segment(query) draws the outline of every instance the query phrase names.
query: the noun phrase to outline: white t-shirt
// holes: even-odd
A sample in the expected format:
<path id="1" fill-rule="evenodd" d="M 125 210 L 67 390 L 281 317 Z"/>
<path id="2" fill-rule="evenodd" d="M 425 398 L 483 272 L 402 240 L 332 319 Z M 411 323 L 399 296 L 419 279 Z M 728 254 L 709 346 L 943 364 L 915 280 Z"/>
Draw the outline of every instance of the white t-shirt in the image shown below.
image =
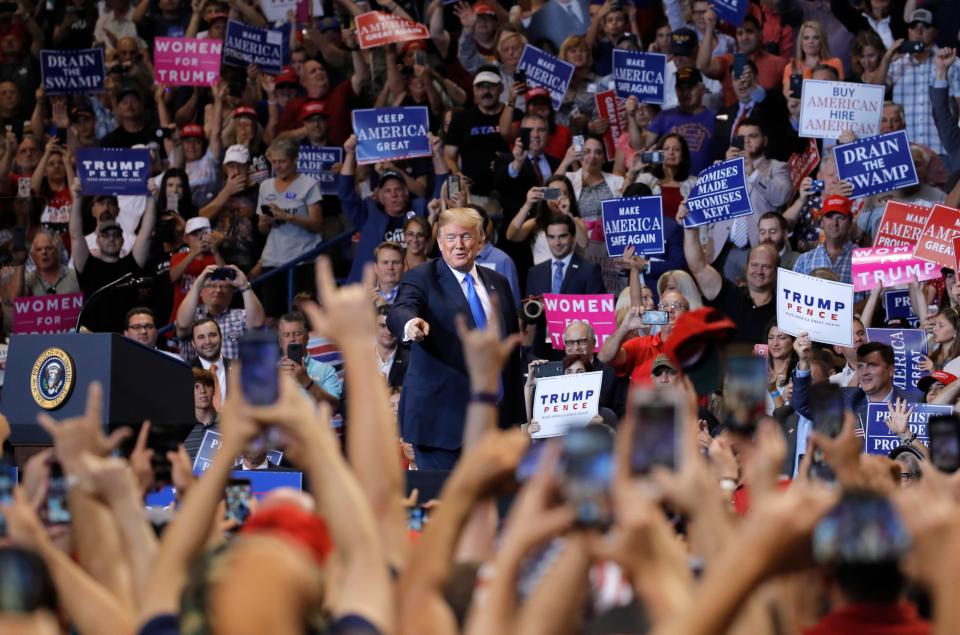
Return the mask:
<path id="1" fill-rule="evenodd" d="M 263 205 L 274 204 L 290 214 L 304 218 L 309 216 L 309 205 L 321 202 L 322 196 L 318 182 L 312 177 L 300 174 L 294 182 L 290 184 L 284 192 L 276 191 L 276 178 L 267 179 L 260 185 L 257 207 L 258 215 Z M 311 232 L 291 223 L 279 223 L 275 222 L 269 233 L 261 258 L 264 267 L 276 267 L 308 251 L 318 245 L 322 239 L 320 233 Z"/>

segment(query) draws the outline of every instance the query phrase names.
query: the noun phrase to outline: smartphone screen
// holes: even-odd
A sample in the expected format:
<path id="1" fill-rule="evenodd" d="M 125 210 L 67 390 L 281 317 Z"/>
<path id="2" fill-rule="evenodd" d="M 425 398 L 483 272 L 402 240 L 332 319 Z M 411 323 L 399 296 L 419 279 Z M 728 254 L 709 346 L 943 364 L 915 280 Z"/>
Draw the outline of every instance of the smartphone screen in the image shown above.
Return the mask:
<path id="1" fill-rule="evenodd" d="M 895 562 L 909 549 L 910 538 L 899 515 L 890 500 L 880 494 L 862 491 L 847 491 L 838 504 L 815 525 L 812 542 L 814 557 L 818 563 L 840 563 L 863 564 Z"/>
<path id="2" fill-rule="evenodd" d="M 840 434 L 843 424 L 844 405 L 840 388 L 834 384 L 827 383 L 810 386 L 809 400 L 812 417 L 813 429 L 819 433 L 830 438 L 835 438 Z"/>
<path id="3" fill-rule="evenodd" d="M 612 434 L 605 428 L 600 425 L 569 429 L 564 439 L 564 448 L 561 462 L 562 468 L 564 494 L 576 509 L 577 523 L 582 526 L 607 526 L 611 521 L 611 510 L 609 496 L 609 490 L 612 480 L 614 464 L 613 449 L 614 443 Z"/>
<path id="4" fill-rule="evenodd" d="M 632 474 L 648 474 L 652 468 L 658 465 L 673 469 L 679 465 L 680 437 L 679 438 L 680 423 L 678 416 L 677 399 L 672 390 L 668 396 L 666 390 L 637 389 L 633 391 L 632 400 L 634 407 L 634 434 L 631 443 L 631 458 L 630 463 Z"/>
<path id="5" fill-rule="evenodd" d="M 802 74 L 797 73 L 791 74 L 789 87 L 790 93 L 790 97 L 798 99 L 802 97 L 802 92 L 803 78 Z"/>
<path id="6" fill-rule="evenodd" d="M 584 135 L 575 135 L 573 137 L 572 144 L 574 148 L 577 152 L 581 152 L 583 150 L 584 142 Z"/>
<path id="7" fill-rule="evenodd" d="M 67 489 L 66 478 L 59 463 L 54 463 L 51 467 L 46 502 L 44 509 L 44 519 L 47 524 L 70 524 L 71 518 L 67 498 Z"/>
<path id="8" fill-rule="evenodd" d="M 461 190 L 461 186 L 460 177 L 456 175 L 450 175 L 447 180 L 447 195 L 452 198 L 455 194 L 459 194 Z"/>
<path id="9" fill-rule="evenodd" d="M 521 140 L 521 145 L 524 150 L 528 150 L 530 142 L 531 128 L 520 127 L 519 136 Z"/>
<path id="10" fill-rule="evenodd" d="M 280 352 L 275 333 L 268 331 L 250 331 L 239 339 L 239 358 L 241 365 L 241 386 L 245 398 L 251 405 L 268 405 L 276 402 L 278 395 L 278 371 L 277 366 L 280 360 Z"/>
<path id="11" fill-rule="evenodd" d="M 559 188 L 545 187 L 547 188 L 543 188 L 543 199 L 548 201 L 555 200 L 559 200 L 561 196 L 561 189 Z"/>
<path id="12" fill-rule="evenodd" d="M 426 65 L 427 61 L 426 56 L 426 52 L 418 50 L 414 52 L 413 61 L 414 59 L 414 64 L 419 65 Z"/>
<path id="13" fill-rule="evenodd" d="M 668 311 L 650 310 L 644 312 L 641 316 L 641 323 L 647 325 L 665 325 L 669 323 L 669 315 Z"/>
<path id="14" fill-rule="evenodd" d="M 302 362 L 305 355 L 305 350 L 303 344 L 293 343 L 287 344 L 286 355 L 287 358 L 298 363 L 298 364 Z"/>
<path id="15" fill-rule="evenodd" d="M 729 408 L 728 426 L 735 431 L 745 433 L 752 433 L 756 426 L 759 418 L 764 412 L 767 387 L 768 371 L 766 359 L 753 355 L 752 350 L 743 354 L 731 354 L 727 360 L 727 377 L 724 389 L 724 399 Z"/>
<path id="16" fill-rule="evenodd" d="M 521 460 L 515 471 L 515 478 L 518 483 L 522 484 L 529 480 L 537 472 L 544 449 L 547 445 L 547 442 L 534 440 Z"/>
<path id="17" fill-rule="evenodd" d="M 12 504 L 13 500 L 13 493 L 16 483 L 15 472 L 16 468 L 12 465 L 0 463 L 0 507 L 6 506 Z M 0 538 L 4 537 L 7 533 L 6 522 L 4 515 L 0 512 Z"/>
<path id="18" fill-rule="evenodd" d="M 272 209 L 271 209 L 269 205 L 262 205 L 261 208 L 261 213 L 264 215 L 272 217 L 273 215 Z"/>
<path id="19" fill-rule="evenodd" d="M 421 532 L 428 519 L 428 515 L 427 510 L 420 506 L 416 506 L 408 509 L 408 529 L 412 531 Z"/>
<path id="20" fill-rule="evenodd" d="M 745 139 L 743 135 L 735 136 L 731 145 L 735 148 L 739 150 L 744 150 Z"/>
<path id="21" fill-rule="evenodd" d="M 230 479 L 225 489 L 226 507 L 226 519 L 236 521 L 238 525 L 243 525 L 251 513 L 250 505 L 252 498 L 252 489 L 251 482 L 246 479 Z"/>
<path id="22" fill-rule="evenodd" d="M 928 425 L 930 452 L 930 459 L 936 468 L 947 473 L 952 473 L 960 469 L 960 420 L 953 416 L 939 416 L 930 418 Z"/>
<path id="23" fill-rule="evenodd" d="M 57 128 L 56 133 L 57 143 L 62 146 L 66 146 L 67 142 L 67 129 L 63 128 Z"/>
<path id="24" fill-rule="evenodd" d="M 641 162 L 649 164 L 658 164 L 663 163 L 663 151 L 654 151 L 652 152 L 645 152 L 641 153 Z"/>

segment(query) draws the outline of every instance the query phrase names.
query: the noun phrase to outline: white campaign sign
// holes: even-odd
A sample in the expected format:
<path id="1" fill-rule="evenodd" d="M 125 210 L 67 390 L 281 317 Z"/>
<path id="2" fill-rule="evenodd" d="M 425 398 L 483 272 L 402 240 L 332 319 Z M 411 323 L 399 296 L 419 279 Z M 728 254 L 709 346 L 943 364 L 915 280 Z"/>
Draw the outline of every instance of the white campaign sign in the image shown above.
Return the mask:
<path id="1" fill-rule="evenodd" d="M 861 84 L 815 80 L 804 80 L 802 90 L 799 135 L 805 137 L 832 139 L 839 138 L 845 130 L 851 130 L 858 139 L 878 135 L 884 100 L 884 89 L 883 85 Z"/>
<path id="2" fill-rule="evenodd" d="M 300 0 L 260 0 L 261 7 L 267 19 L 272 23 L 288 21 L 288 11 L 294 11 L 295 14 Z M 313 4 L 313 17 L 320 17 L 324 15 L 323 4 L 320 0 L 311 0 Z"/>
<path id="3" fill-rule="evenodd" d="M 536 388 L 532 410 L 532 417 L 541 428 L 531 436 L 535 438 L 544 438 L 564 435 L 569 427 L 584 427 L 598 411 L 600 390 L 603 372 L 594 372 L 556 376 L 537 379 Z"/>
<path id="4" fill-rule="evenodd" d="M 854 285 L 816 278 L 780 268 L 777 279 L 777 324 L 780 330 L 795 336 L 803 332 L 808 332 L 812 341 L 843 346 L 852 346 L 852 326 L 854 298 Z"/>

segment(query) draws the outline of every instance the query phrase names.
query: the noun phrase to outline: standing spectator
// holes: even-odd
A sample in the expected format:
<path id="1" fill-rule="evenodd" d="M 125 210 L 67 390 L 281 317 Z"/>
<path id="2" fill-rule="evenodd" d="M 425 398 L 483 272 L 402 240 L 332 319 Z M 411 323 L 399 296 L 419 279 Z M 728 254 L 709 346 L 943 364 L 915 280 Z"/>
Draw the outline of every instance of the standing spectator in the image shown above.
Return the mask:
<path id="1" fill-rule="evenodd" d="M 593 60 L 590 48 L 585 37 L 581 35 L 571 35 L 564 40 L 559 52 L 558 57 L 574 66 L 574 72 L 556 117 L 558 122 L 571 128 L 573 132 L 583 134 L 588 131 L 594 134 L 603 134 L 609 126 L 609 121 L 597 117 L 595 95 L 599 90 L 598 86 L 601 79 L 593 70 Z"/>
<path id="2" fill-rule="evenodd" d="M 466 3 L 459 3 L 454 6 L 454 12 L 460 21 L 462 28 L 458 44 L 458 57 L 460 62 L 469 73 L 476 73 L 482 65 L 495 63 L 497 59 L 497 47 L 499 31 L 499 26 L 495 9 L 488 2 L 480 1 L 471 6 Z"/>
<path id="3" fill-rule="evenodd" d="M 330 120 L 330 140 L 333 145 L 340 145 L 345 141 L 352 127 L 350 115 L 351 105 L 363 92 L 369 80 L 369 69 L 358 49 L 351 52 L 353 63 L 353 75 L 333 88 L 326 70 L 319 62 L 310 59 L 304 63 L 301 79 L 304 96 L 291 98 L 285 106 L 277 130 L 281 132 L 299 127 L 301 110 L 307 101 L 318 101 L 323 103 Z"/>
<path id="4" fill-rule="evenodd" d="M 840 282 L 852 283 L 852 252 L 855 245 L 850 239 L 852 201 L 842 196 L 830 196 L 825 199 L 821 210 L 823 231 L 825 240 L 812 250 L 801 254 L 795 263 L 794 271 L 808 275 L 815 269 L 826 268 L 834 272 Z"/>
<path id="5" fill-rule="evenodd" d="M 814 69 L 819 65 L 826 65 L 835 69 L 839 76 L 840 80 L 844 80 L 843 62 L 838 58 L 831 56 L 829 46 L 822 26 L 817 21 L 807 21 L 801 25 L 796 45 L 796 50 L 793 60 L 784 68 L 783 83 L 783 93 L 787 94 L 790 87 L 790 76 L 797 73 L 807 80 L 811 77 Z"/>
<path id="6" fill-rule="evenodd" d="M 542 5 L 532 16 L 526 28 L 527 37 L 534 43 L 542 39 L 547 40 L 558 50 L 564 41 L 570 36 L 587 33 L 590 24 L 589 3 L 585 0 L 554 0 Z"/>
<path id="7" fill-rule="evenodd" d="M 62 262 L 61 257 L 62 245 L 58 235 L 46 229 L 41 228 L 35 235 L 31 244 L 30 256 L 35 266 L 35 270 L 24 273 L 24 282 L 21 295 L 26 296 L 40 296 L 52 294 L 59 294 L 76 293 L 80 291 L 80 287 L 76 271 Z"/>
<path id="8" fill-rule="evenodd" d="M 204 437 L 207 431 L 218 432 L 218 423 L 219 415 L 214 405 L 215 375 L 209 370 L 193 367 L 192 371 L 193 381 L 193 399 L 196 422 L 184 440 L 183 444 L 191 463 L 195 462 Z"/>
<path id="9" fill-rule="evenodd" d="M 643 164 L 641 156 L 635 154 L 632 165 L 625 178 L 625 183 L 646 185 L 650 190 L 652 195 L 658 195 L 662 197 L 663 212 L 666 217 L 675 218 L 679 206 L 696 184 L 696 176 L 691 173 L 691 154 L 685 138 L 676 132 L 671 132 L 661 137 L 657 142 L 656 150 L 662 153 L 662 160 L 651 164 L 641 171 Z"/>
<path id="10" fill-rule="evenodd" d="M 188 252 L 173 254 L 170 262 L 169 277 L 173 290 L 173 304 L 170 316 L 171 322 L 175 320 L 178 308 L 202 271 L 211 265 L 224 266 L 223 258 L 219 253 L 214 243 L 209 220 L 202 217 L 190 218 L 186 223 L 184 231 Z"/>
<path id="11" fill-rule="evenodd" d="M 389 306 L 384 305 L 379 307 L 377 320 L 378 332 L 374 349 L 379 370 L 386 380 L 388 386 L 392 388 L 402 386 L 410 360 L 410 348 L 406 345 L 401 346 L 399 340 L 390 332 L 387 322 L 387 316 L 390 310 Z"/>
<path id="12" fill-rule="evenodd" d="M 872 30 L 877 34 L 888 49 L 893 48 L 895 40 L 907 38 L 907 25 L 904 15 L 906 0 L 860 0 L 855 9 L 848 0 L 830 0 L 830 9 L 843 26 L 852 34 L 857 34 L 866 30 Z"/>
<path id="13" fill-rule="evenodd" d="M 59 230 L 65 230 L 68 223 L 72 206 L 72 197 L 69 184 L 73 181 L 74 173 L 66 148 L 60 146 L 56 137 L 51 137 L 46 144 L 44 152 L 31 178 L 31 189 L 39 194 L 47 202 L 40 219 L 42 223 L 55 227 Z"/>
<path id="14" fill-rule="evenodd" d="M 129 148 L 139 144 L 147 144 L 155 140 L 154 131 L 147 128 L 144 106 L 144 98 L 140 88 L 137 83 L 131 80 L 122 80 L 116 93 L 116 106 L 117 128 L 105 135 L 101 141 L 102 147 L 112 147 Z"/>
<path id="15" fill-rule="evenodd" d="M 676 132 L 685 138 L 690 154 L 690 173 L 696 175 L 710 163 L 713 151 L 716 112 L 702 105 L 704 90 L 702 74 L 695 68 L 684 67 L 677 70 L 676 79 L 676 92 L 678 107 L 660 112 L 651 122 L 646 134 L 648 143 L 653 143 L 664 135 Z"/>
<path id="16" fill-rule="evenodd" d="M 558 213 L 570 216 L 576 225 L 576 245 L 581 250 L 585 249 L 589 243 L 586 225 L 580 215 L 572 186 L 566 176 L 554 175 L 546 180 L 544 188 L 534 187 L 528 190 L 526 200 L 507 228 L 506 235 L 508 240 L 519 242 L 529 242 L 534 266 L 549 259 L 551 255 L 545 234 L 546 224 L 554 215 Z M 555 188 L 560 190 L 559 197 L 555 200 L 545 200 L 544 193 L 546 188 Z"/>
<path id="17" fill-rule="evenodd" d="M 392 241 L 384 241 L 374 251 L 374 272 L 375 276 L 374 299 L 376 303 L 392 304 L 396 297 L 400 280 L 404 272 L 403 248 L 400 244 Z"/>
<path id="18" fill-rule="evenodd" d="M 199 319 L 193 324 L 191 331 L 193 346 L 197 356 L 190 362 L 192 367 L 209 371 L 213 376 L 213 385 L 212 406 L 217 412 L 222 409 L 230 383 L 227 379 L 230 365 L 232 360 L 224 356 L 224 339 L 223 334 L 218 324 L 214 319 L 208 317 Z"/>

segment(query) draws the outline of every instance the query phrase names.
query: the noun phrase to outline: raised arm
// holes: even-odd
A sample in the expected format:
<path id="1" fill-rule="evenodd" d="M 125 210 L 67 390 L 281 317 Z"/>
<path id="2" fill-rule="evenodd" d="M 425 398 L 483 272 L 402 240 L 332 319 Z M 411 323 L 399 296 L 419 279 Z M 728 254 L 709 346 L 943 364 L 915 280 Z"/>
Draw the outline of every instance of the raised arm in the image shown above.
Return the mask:
<path id="1" fill-rule="evenodd" d="M 181 303 L 177 311 L 175 320 L 176 330 L 176 334 L 179 339 L 183 339 L 191 335 L 193 324 L 195 319 L 196 311 L 200 301 L 200 294 L 209 277 L 216 268 L 216 265 L 208 265 L 197 277 Z"/>
<path id="2" fill-rule="evenodd" d="M 82 273 L 85 267 L 89 253 L 82 225 L 81 211 L 83 203 L 82 190 L 82 185 L 79 178 L 75 178 L 71 184 L 73 200 L 68 226 L 71 240 L 71 250 L 75 268 L 78 273 Z"/>
<path id="3" fill-rule="evenodd" d="M 141 219 L 140 227 L 138 231 L 132 248 L 131 253 L 138 266 L 141 268 L 145 267 L 148 259 L 153 230 L 156 218 L 156 206 L 158 189 L 151 178 L 147 181 L 150 192 L 147 197 L 144 213 Z"/>
<path id="4" fill-rule="evenodd" d="M 722 289 L 723 279 L 721 275 L 714 267 L 707 263 L 699 239 L 699 231 L 697 227 L 691 228 L 684 227 L 684 254 L 689 270 L 696 280 L 705 298 L 711 301 L 717 297 Z M 687 214 L 686 205 L 682 204 L 677 214 L 677 222 L 683 225 L 683 220 Z"/>
<path id="5" fill-rule="evenodd" d="M 617 367 L 621 367 L 626 363 L 627 355 L 622 346 L 625 340 L 629 339 L 627 336 L 644 327 L 642 322 L 643 306 L 641 305 L 632 306 L 626 316 L 613 334 L 605 340 L 598 354 L 598 359 L 602 362 Z"/>
<path id="6" fill-rule="evenodd" d="M 712 57 L 712 46 L 715 36 L 717 17 L 712 8 L 707 11 L 705 16 L 706 28 L 704 32 L 704 36 L 698 47 L 697 53 L 696 64 L 697 68 L 711 78 L 719 80 L 723 67 L 717 58 Z"/>

